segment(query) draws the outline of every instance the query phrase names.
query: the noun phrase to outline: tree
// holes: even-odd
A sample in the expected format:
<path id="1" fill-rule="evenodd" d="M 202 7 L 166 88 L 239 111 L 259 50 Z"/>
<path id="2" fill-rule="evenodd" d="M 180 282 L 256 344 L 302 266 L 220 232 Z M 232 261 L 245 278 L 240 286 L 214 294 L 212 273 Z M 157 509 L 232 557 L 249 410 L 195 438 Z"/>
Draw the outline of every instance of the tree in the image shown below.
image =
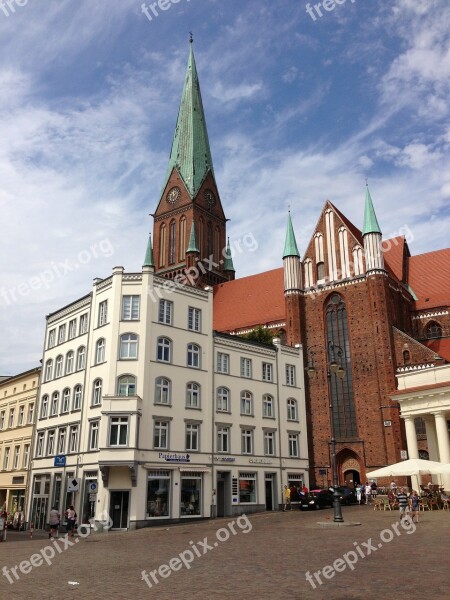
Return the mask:
<path id="1" fill-rule="evenodd" d="M 259 326 L 246 334 L 243 334 L 242 337 L 256 342 L 268 344 L 273 344 L 273 335 L 269 331 L 269 330 Z"/>

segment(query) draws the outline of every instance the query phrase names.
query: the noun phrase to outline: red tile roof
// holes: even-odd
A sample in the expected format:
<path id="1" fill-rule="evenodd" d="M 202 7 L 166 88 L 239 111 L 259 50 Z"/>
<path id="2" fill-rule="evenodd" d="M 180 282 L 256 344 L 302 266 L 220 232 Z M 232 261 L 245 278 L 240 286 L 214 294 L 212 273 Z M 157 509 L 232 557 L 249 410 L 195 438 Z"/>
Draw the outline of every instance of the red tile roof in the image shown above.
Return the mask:
<path id="1" fill-rule="evenodd" d="M 443 382 L 414 387 L 403 389 L 398 390 L 388 395 L 392 396 L 397 396 L 411 393 L 412 392 L 417 392 L 447 387 L 450 385 L 450 382 L 446 381 L 448 382 Z"/>
<path id="2" fill-rule="evenodd" d="M 213 328 L 218 331 L 227 332 L 233 331 L 262 324 L 285 322 L 284 277 L 283 268 L 279 268 L 256 275 L 246 277 L 214 286 L 214 293 Z"/>
<path id="3" fill-rule="evenodd" d="M 441 307 L 450 305 L 450 248 L 436 251 L 410 257 L 408 261 L 409 280 L 409 284 L 418 299 L 415 305 L 416 310 Z"/>
<path id="4" fill-rule="evenodd" d="M 400 236 L 383 241 L 383 255 L 385 260 L 398 280 L 403 282 L 403 259 L 405 243 L 405 239 L 404 236 Z"/>
<path id="5" fill-rule="evenodd" d="M 432 350 L 447 361 L 450 362 L 450 338 L 441 338 L 437 339 L 433 339 L 424 341 L 422 343 Z"/>

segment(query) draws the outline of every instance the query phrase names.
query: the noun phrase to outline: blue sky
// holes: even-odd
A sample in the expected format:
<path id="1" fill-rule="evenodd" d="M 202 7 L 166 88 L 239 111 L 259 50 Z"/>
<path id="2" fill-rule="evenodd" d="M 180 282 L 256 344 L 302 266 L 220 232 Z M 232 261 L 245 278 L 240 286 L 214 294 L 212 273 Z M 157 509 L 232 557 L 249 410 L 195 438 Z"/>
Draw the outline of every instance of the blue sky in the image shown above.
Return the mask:
<path id="1" fill-rule="evenodd" d="M 216 175 L 232 241 L 251 233 L 258 242 L 258 251 L 235 254 L 237 277 L 280 266 L 289 204 L 301 253 L 305 248 L 327 197 L 358 227 L 362 225 L 365 176 L 369 183 L 379 222 L 386 238 L 407 230 L 413 255 L 448 247 L 450 179 L 449 159 L 450 7 L 445 0 L 348 0 L 311 19 L 302 0 L 162 0 L 151 20 L 141 11 L 142 0 L 21 0 L 22 6 L 3 0 L 0 10 L 0 246 L 0 375 L 17 373 L 37 365 L 42 354 L 45 315 L 90 291 L 93 277 L 107 277 L 116 264 L 131 272 L 141 268 L 153 211 L 157 205 L 169 155 L 187 61 L 189 31 L 194 31 L 194 44 Z"/>

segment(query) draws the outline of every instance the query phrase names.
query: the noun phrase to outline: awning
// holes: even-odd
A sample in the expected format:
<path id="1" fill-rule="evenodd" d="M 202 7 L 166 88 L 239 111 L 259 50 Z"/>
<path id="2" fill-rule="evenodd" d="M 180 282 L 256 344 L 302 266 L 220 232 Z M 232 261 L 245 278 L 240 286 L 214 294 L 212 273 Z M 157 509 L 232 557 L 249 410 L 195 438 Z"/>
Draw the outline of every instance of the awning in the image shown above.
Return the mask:
<path id="1" fill-rule="evenodd" d="M 212 471 L 208 467 L 204 467 L 179 467 L 180 472 L 202 473 L 208 473 Z"/>

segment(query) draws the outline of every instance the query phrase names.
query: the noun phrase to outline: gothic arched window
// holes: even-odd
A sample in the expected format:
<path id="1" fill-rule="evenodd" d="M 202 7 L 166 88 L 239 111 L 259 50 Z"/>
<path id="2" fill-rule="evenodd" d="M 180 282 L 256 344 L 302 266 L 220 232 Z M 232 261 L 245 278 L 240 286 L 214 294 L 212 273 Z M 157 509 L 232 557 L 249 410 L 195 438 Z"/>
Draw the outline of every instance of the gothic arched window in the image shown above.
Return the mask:
<path id="1" fill-rule="evenodd" d="M 169 235 L 169 264 L 174 264 L 176 259 L 176 223 L 174 219 L 170 224 Z"/>
<path id="2" fill-rule="evenodd" d="M 166 240 L 166 227 L 165 223 L 163 223 L 160 228 L 159 250 L 159 267 L 163 267 L 165 266 L 165 262 Z"/>

